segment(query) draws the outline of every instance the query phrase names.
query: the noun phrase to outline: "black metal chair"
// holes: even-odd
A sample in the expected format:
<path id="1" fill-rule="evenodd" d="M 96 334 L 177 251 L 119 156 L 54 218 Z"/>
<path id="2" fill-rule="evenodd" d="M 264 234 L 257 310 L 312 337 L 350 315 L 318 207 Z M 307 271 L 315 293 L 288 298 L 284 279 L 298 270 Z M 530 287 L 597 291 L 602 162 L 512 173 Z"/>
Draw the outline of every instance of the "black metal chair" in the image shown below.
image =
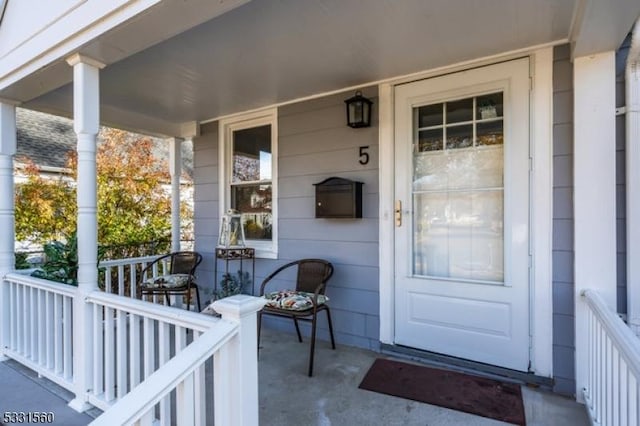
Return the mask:
<path id="1" fill-rule="evenodd" d="M 182 251 L 168 254 L 159 257 L 145 267 L 140 273 L 139 294 L 143 296 L 164 295 L 166 300 L 167 305 L 170 305 L 170 295 L 174 295 L 178 294 L 186 296 L 186 301 L 187 309 L 190 309 L 191 297 L 191 291 L 195 289 L 198 312 L 202 311 L 198 286 L 195 280 L 195 272 L 197 267 L 201 262 L 203 258 L 199 253 L 192 251 Z M 152 275 L 153 269 L 168 263 L 168 270 L 163 270 L 160 276 L 153 278 L 147 278 Z"/>
<path id="2" fill-rule="evenodd" d="M 277 269 L 261 283 L 260 294 L 268 299 L 267 305 L 258 313 L 258 346 L 260 342 L 260 334 L 262 315 L 273 315 L 293 318 L 299 342 L 303 342 L 298 323 L 298 320 L 311 321 L 311 343 L 309 360 L 308 375 L 312 377 L 318 312 L 326 311 L 332 348 L 335 349 L 335 343 L 329 307 L 325 296 L 326 284 L 333 273 L 334 268 L 330 262 L 319 259 L 302 259 L 285 264 Z M 265 286 L 281 272 L 297 266 L 297 276 L 294 290 L 281 290 L 265 294 Z"/>

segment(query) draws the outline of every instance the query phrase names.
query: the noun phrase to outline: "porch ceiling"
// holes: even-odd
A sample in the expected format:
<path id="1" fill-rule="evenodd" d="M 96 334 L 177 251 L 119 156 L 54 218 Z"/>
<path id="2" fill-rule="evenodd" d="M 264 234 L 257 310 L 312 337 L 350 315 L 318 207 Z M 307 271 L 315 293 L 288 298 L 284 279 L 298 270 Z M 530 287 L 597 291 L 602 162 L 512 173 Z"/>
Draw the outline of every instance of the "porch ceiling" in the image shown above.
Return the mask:
<path id="1" fill-rule="evenodd" d="M 198 121 L 333 90 L 535 45 L 570 40 L 574 10 L 582 10 L 581 16 L 588 16 L 593 10 L 575 7 L 583 0 L 521 0 L 404 0 L 400 2 L 389 0 L 254 0 L 225 14 L 108 66 L 101 72 L 101 89 L 102 119 L 107 124 L 134 130 L 177 135 L 181 123 Z M 25 102 L 24 107 L 70 116 L 72 109 L 72 86 L 68 84 Z M 69 67 L 67 82 L 72 81 Z M 618 31 L 624 36 L 628 28 Z M 634 19 L 629 17 L 629 28 Z M 126 39 L 121 47 L 126 50 Z"/>

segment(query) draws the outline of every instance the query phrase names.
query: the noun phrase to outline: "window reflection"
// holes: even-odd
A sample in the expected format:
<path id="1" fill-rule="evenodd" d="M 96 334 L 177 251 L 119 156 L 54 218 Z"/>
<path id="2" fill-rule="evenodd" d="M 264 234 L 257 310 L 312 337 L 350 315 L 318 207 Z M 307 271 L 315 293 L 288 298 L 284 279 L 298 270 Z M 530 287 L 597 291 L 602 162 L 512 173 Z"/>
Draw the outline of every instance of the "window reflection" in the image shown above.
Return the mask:
<path id="1" fill-rule="evenodd" d="M 232 185 L 230 189 L 231 207 L 241 213 L 245 236 L 249 240 L 271 240 L 273 220 L 272 211 L 272 185 L 271 124 L 233 131 Z"/>
<path id="2" fill-rule="evenodd" d="M 503 168 L 504 152 L 503 93 L 494 93 L 453 101 L 418 107 L 414 111 L 413 190 L 413 267 L 414 275 L 461 279 L 504 282 L 503 250 L 504 232 L 503 226 L 504 208 Z"/>

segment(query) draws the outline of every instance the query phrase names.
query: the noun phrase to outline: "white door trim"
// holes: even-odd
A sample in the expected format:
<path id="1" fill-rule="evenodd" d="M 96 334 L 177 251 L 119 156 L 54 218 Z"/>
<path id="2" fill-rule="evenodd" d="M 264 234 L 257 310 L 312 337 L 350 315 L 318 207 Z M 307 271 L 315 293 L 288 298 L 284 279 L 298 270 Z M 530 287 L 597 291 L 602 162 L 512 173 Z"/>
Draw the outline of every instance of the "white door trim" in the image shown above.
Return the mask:
<path id="1" fill-rule="evenodd" d="M 552 258 L 552 174 L 553 88 L 552 84 L 553 48 L 549 47 L 530 52 L 531 68 L 534 82 L 531 95 L 530 153 L 533 159 L 531 182 L 531 223 L 536 232 L 531 232 L 531 251 L 533 264 L 531 282 L 531 327 L 532 337 L 531 370 L 538 376 L 552 377 Z M 394 344 L 395 301 L 394 296 L 394 169 L 394 110 L 393 88 L 399 81 L 379 84 L 379 168 L 380 178 L 379 226 L 380 342 L 387 344 Z M 425 71 L 425 77 L 434 75 Z"/>

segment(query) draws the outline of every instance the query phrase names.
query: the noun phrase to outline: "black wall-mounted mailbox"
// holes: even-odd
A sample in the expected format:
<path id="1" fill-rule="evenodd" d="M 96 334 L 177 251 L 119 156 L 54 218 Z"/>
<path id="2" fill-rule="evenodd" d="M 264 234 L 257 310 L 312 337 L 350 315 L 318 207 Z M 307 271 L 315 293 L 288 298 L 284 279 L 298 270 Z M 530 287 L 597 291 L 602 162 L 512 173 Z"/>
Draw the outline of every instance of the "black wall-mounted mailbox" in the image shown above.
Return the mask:
<path id="1" fill-rule="evenodd" d="M 316 188 L 316 207 L 315 205 L 316 218 L 362 218 L 362 187 L 363 183 L 342 178 L 336 177 L 331 177 L 319 183 L 313 184 Z"/>

